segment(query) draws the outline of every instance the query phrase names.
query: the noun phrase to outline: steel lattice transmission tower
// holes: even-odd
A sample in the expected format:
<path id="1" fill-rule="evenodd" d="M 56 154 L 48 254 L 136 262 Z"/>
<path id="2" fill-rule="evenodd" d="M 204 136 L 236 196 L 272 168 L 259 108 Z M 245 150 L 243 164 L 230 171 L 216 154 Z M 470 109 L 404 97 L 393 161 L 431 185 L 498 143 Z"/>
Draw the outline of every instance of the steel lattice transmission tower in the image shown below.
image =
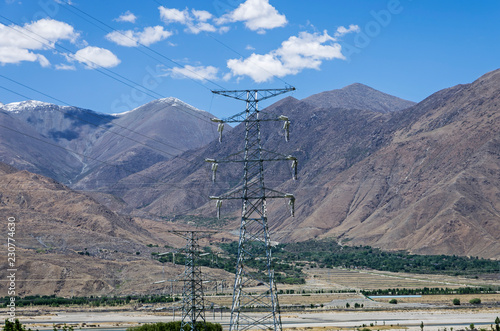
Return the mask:
<path id="1" fill-rule="evenodd" d="M 204 327 L 199 328 L 200 322 L 202 326 L 206 322 L 205 317 L 205 312 L 203 286 L 203 282 L 201 268 L 195 263 L 202 251 L 197 240 L 209 236 L 216 231 L 168 231 L 183 238 L 187 241 L 186 245 L 182 250 L 186 253 L 185 266 L 185 270 L 182 277 L 183 285 L 182 302 L 183 312 L 181 324 L 181 330 L 186 331 L 205 330 Z"/>
<path id="2" fill-rule="evenodd" d="M 272 198 L 288 198 L 293 217 L 293 206 L 295 198 L 292 194 L 286 194 L 266 187 L 264 181 L 264 161 L 291 160 L 295 179 L 297 168 L 297 161 L 295 157 L 283 155 L 262 148 L 261 139 L 261 123 L 269 121 L 281 121 L 285 130 L 285 137 L 288 142 L 288 130 L 290 122 L 286 116 L 275 116 L 258 110 L 258 102 L 296 89 L 292 87 L 281 89 L 265 89 L 222 91 L 211 91 L 214 93 L 246 102 L 246 110 L 227 119 L 211 119 L 219 124 L 218 130 L 221 135 L 224 123 L 245 123 L 245 149 L 222 159 L 205 159 L 212 164 L 214 182 L 218 164 L 222 163 L 239 162 L 243 163 L 244 172 L 242 186 L 218 197 L 213 196 L 209 197 L 217 201 L 218 216 L 220 216 L 220 208 L 223 200 L 242 200 L 242 210 L 237 263 L 231 312 L 230 331 L 253 329 L 272 329 L 276 331 L 281 331 L 282 327 L 276 285 L 274 281 L 274 271 L 272 266 L 271 243 L 267 217 L 266 200 Z M 265 313 L 259 317 L 246 313 L 245 308 L 254 307 Z M 248 264 L 251 260 L 261 264 L 256 267 L 250 268 Z"/>

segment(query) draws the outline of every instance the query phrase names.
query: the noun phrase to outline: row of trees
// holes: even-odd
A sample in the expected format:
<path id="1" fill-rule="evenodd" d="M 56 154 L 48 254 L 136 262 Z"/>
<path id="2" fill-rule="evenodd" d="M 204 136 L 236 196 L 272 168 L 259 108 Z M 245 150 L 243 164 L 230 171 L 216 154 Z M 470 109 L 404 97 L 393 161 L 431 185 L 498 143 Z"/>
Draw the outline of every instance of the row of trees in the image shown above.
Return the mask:
<path id="1" fill-rule="evenodd" d="M 34 305 L 50 306 L 57 307 L 59 306 L 74 305 L 107 306 L 116 306 L 129 304 L 132 300 L 141 303 L 165 303 L 179 301 L 179 297 L 164 296 L 158 295 L 143 296 L 107 297 L 106 296 L 100 297 L 96 297 L 92 296 L 88 297 L 74 297 L 70 298 L 56 297 L 55 295 L 47 296 L 43 296 L 35 295 L 37 296 L 16 297 L 16 305 L 19 307 Z M 5 308 L 10 300 L 10 297 L 0 298 L 0 307 Z"/>
<path id="2" fill-rule="evenodd" d="M 491 260 L 474 257 L 467 257 L 440 255 L 416 255 L 405 252 L 385 252 L 379 249 L 368 246 L 342 246 L 332 240 L 309 240 L 309 241 L 279 245 L 276 249 L 274 256 L 282 261 L 306 261 L 318 263 L 320 267 L 354 267 L 369 268 L 378 270 L 395 272 L 428 273 L 459 275 L 473 275 L 489 273 L 497 273 L 499 269 L 498 261 Z"/>
<path id="3" fill-rule="evenodd" d="M 479 294 L 496 293 L 496 290 L 490 287 L 474 287 L 452 288 L 431 288 L 426 287 L 422 288 L 410 289 L 403 288 L 385 289 L 369 290 L 365 290 L 361 292 L 366 296 L 385 295 L 434 295 L 441 294 L 445 295 L 454 294 Z"/>

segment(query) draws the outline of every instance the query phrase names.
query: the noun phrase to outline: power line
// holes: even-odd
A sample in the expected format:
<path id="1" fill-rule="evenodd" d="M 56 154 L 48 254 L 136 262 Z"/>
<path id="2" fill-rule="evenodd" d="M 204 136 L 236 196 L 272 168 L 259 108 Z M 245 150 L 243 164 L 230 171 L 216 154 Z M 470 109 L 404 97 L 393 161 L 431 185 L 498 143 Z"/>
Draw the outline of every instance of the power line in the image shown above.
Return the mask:
<path id="1" fill-rule="evenodd" d="M 242 57 L 246 57 L 245 56 L 227 44 L 218 39 L 212 34 L 208 32 L 205 32 L 206 34 L 207 35 L 220 44 L 238 55 Z M 249 62 L 253 64 L 253 65 L 266 72 L 272 76 L 273 77 L 279 80 L 285 84 L 287 86 L 293 86 L 284 80 L 276 75 L 265 68 L 252 61 Z M 156 0 L 151 0 L 160 5 L 163 5 L 160 1 Z M 227 5 L 232 7 L 236 10 L 236 7 L 232 6 L 228 3 Z M 226 89 L 222 88 L 224 89 L 222 90 L 228 90 Z"/>
<path id="2" fill-rule="evenodd" d="M 152 90 L 140 85 L 125 77 L 86 58 L 82 57 L 81 58 L 87 61 L 97 67 L 95 70 L 106 76 L 119 82 L 151 97 L 154 99 L 166 97 Z M 49 40 L 38 34 L 30 30 L 21 27 L 15 22 L 4 16 L 0 14 L 0 17 L 10 22 L 16 26 L 19 26 L 21 30 L 25 30 L 45 40 L 46 42 L 41 41 L 36 39 L 20 30 L 8 25 L 5 26 L 21 34 L 50 48 L 55 48 L 56 46 L 68 52 L 72 53 L 72 51 L 65 47 L 61 45 L 55 44 L 55 46 L 51 45 Z M 184 110 L 185 113 L 195 117 L 208 123 L 210 122 L 208 120 L 197 116 L 193 113 L 188 112 Z M 111 74 L 118 76 L 116 77 L 112 76 Z M 144 89 L 139 91 L 139 88 Z M 122 79 L 116 78 L 118 77 Z"/>
<path id="3" fill-rule="evenodd" d="M 220 208 L 223 200 L 241 200 L 242 206 L 240 232 L 238 244 L 238 254 L 233 292 L 233 298 L 230 323 L 230 331 L 241 331 L 255 329 L 271 329 L 275 331 L 281 331 L 282 327 L 277 289 L 274 277 L 274 270 L 272 264 L 271 250 L 267 211 L 267 199 L 284 198 L 289 199 L 292 218 L 294 214 L 294 206 L 295 198 L 293 194 L 279 192 L 264 185 L 264 161 L 291 160 L 293 168 L 297 169 L 297 159 L 292 156 L 288 156 L 275 153 L 275 157 L 270 159 L 266 158 L 262 146 L 260 124 L 263 120 L 258 109 L 258 101 L 273 97 L 294 90 L 294 88 L 278 89 L 219 91 L 212 92 L 246 102 L 246 109 L 244 114 L 239 114 L 220 122 L 242 122 L 245 126 L 243 160 L 236 160 L 230 156 L 222 159 L 205 159 L 211 163 L 215 174 L 218 163 L 244 162 L 243 184 L 241 188 L 235 189 L 220 196 L 211 196 L 210 198 L 217 201 L 218 215 L 220 217 Z M 265 272 L 264 276 L 252 274 L 248 269 L 248 262 L 258 259 L 266 262 Z M 251 316 L 245 311 L 246 307 L 253 305 L 258 302 L 266 316 L 258 320 Z M 289 122 L 288 117 L 282 115 L 264 119 L 270 121 L 285 122 L 287 129 Z M 257 285 L 265 285 L 262 290 L 252 294 L 248 289 Z M 293 178 L 296 179 L 296 172 Z"/>
<path id="4" fill-rule="evenodd" d="M 181 64 L 174 60 L 160 53 L 148 46 L 144 44 L 137 40 L 131 38 L 120 31 L 115 29 L 101 20 L 95 17 L 76 7 L 72 4 L 67 1 L 62 0 L 63 3 L 69 6 L 88 17 L 101 24 L 112 31 L 119 33 L 122 36 L 137 43 L 139 45 L 145 48 L 151 52 L 173 63 L 178 66 L 182 66 Z M 210 79 L 207 78 L 194 71 L 185 68 L 186 70 L 199 77 L 203 80 L 205 80 L 220 88 L 224 88 L 219 84 Z M 73 11 L 63 6 L 66 9 L 76 15 L 84 19 L 95 26 L 106 32 L 111 32 L 107 31 L 79 15 Z M 182 73 L 182 75 L 200 85 L 207 89 L 211 90 L 210 89 L 196 80 Z M 144 54 L 151 57 L 150 55 L 146 53 L 141 51 Z M 158 61 L 158 60 L 152 57 L 152 58 Z M 159 63 L 166 64 L 161 62 Z M 168 67 L 172 67 L 167 65 Z"/>
<path id="5" fill-rule="evenodd" d="M 132 175 L 136 175 L 143 178 L 162 184 L 176 186 L 169 183 L 161 182 L 154 178 L 149 176 L 144 175 L 132 170 L 130 170 L 122 166 L 112 164 L 106 161 L 101 160 L 83 154 L 50 142 L 44 140 L 25 133 L 7 126 L 0 124 L 0 127 L 19 134 L 55 147 L 69 152 L 78 155 L 82 157 L 87 158 L 106 165 L 120 168 L 126 172 Z M 195 195 L 203 196 L 200 192 L 195 191 Z M 184 190 L 189 192 L 190 190 L 186 188 L 181 188 Z"/>
<path id="6" fill-rule="evenodd" d="M 74 115 L 72 115 L 58 108 L 53 110 L 55 110 L 67 116 L 101 129 L 124 138 L 132 141 L 149 148 L 170 156 L 175 157 L 179 155 L 173 154 L 145 144 L 128 136 L 108 129 L 104 125 L 99 125 Z M 38 93 L 62 103 L 70 107 L 78 108 L 63 101 L 21 83 L 0 74 L 0 77 L 15 83 Z M 186 150 L 179 149 L 179 148 L 156 139 L 145 135 L 141 133 L 115 123 L 115 125 L 119 127 L 146 138 L 159 143 L 166 146 L 177 150 L 181 152 L 185 152 Z M 4 87 L 0 86 L 0 88 L 4 89 L 12 93 L 20 96 L 27 99 L 31 99 L 26 96 L 14 91 Z M 86 113 L 94 115 L 97 117 L 103 118 L 103 116 L 97 114 L 92 112 L 88 112 Z M 191 161 L 184 159 L 189 162 Z"/>

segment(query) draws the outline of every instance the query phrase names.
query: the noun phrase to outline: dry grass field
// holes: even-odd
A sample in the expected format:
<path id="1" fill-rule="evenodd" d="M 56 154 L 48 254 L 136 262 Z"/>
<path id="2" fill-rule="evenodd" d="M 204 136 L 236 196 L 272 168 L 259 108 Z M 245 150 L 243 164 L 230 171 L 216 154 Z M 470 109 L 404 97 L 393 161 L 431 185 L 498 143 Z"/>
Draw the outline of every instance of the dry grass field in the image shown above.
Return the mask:
<path id="1" fill-rule="evenodd" d="M 478 278 L 468 278 L 460 276 L 451 276 L 427 274 L 414 274 L 385 272 L 373 270 L 352 270 L 336 268 L 330 269 L 310 268 L 305 270 L 307 274 L 306 284 L 300 285 L 278 285 L 278 290 L 293 290 L 295 294 L 280 294 L 279 299 L 281 305 L 285 308 L 292 306 L 305 306 L 309 309 L 311 304 L 317 309 L 345 308 L 346 302 L 352 306 L 356 303 L 363 304 L 364 308 L 395 308 L 403 306 L 425 307 L 430 306 L 442 306 L 454 307 L 452 303 L 453 299 L 458 298 L 462 307 L 469 305 L 469 301 L 474 298 L 480 298 L 483 306 L 496 306 L 500 304 L 500 294 L 474 294 L 460 295 L 456 294 L 444 295 L 424 295 L 420 297 L 398 298 L 398 305 L 389 305 L 390 298 L 376 298 L 372 300 L 368 299 L 358 292 L 362 290 L 390 289 L 440 288 L 487 287 L 500 287 L 500 278 L 496 275 L 478 276 Z M 232 298 L 229 288 L 226 296 L 208 296 L 206 301 L 219 306 L 230 307 Z M 329 293 L 333 292 L 346 291 L 354 291 L 354 293 Z"/>

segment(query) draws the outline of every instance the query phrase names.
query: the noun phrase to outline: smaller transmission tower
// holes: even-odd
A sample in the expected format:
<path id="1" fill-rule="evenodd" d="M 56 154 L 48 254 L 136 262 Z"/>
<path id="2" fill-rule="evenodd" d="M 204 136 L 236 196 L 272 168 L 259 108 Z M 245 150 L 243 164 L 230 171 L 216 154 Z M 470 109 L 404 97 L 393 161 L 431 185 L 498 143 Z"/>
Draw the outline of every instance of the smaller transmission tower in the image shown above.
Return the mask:
<path id="1" fill-rule="evenodd" d="M 196 324 L 205 323 L 205 312 L 203 286 L 201 267 L 195 263 L 202 252 L 199 245 L 198 240 L 207 237 L 217 231 L 168 231 L 177 235 L 187 241 L 186 246 L 180 251 L 184 251 L 186 255 L 185 264 L 185 270 L 182 278 L 183 284 L 182 302 L 183 312 L 181 324 L 181 331 L 197 331 L 200 329 Z"/>
<path id="2" fill-rule="evenodd" d="M 269 234 L 266 203 L 269 198 L 287 198 L 291 207 L 293 217 L 293 206 L 295 199 L 293 195 L 280 192 L 267 187 L 264 182 L 264 162 L 287 160 L 291 161 L 295 180 L 297 172 L 297 158 L 277 153 L 263 149 L 261 142 L 261 123 L 275 121 L 282 122 L 286 140 L 288 141 L 288 131 L 290 122 L 286 116 L 276 116 L 258 111 L 258 102 L 296 89 L 292 87 L 281 89 L 265 89 L 222 91 L 211 91 L 214 93 L 246 102 L 246 110 L 227 119 L 211 119 L 219 124 L 219 138 L 221 142 L 224 123 L 243 123 L 245 127 L 244 149 L 223 159 L 206 159 L 212 166 L 214 182 L 218 164 L 225 163 L 240 162 L 243 166 L 244 173 L 241 186 L 221 196 L 209 197 L 217 201 L 217 215 L 220 216 L 220 208 L 223 200 L 242 200 L 242 208 L 238 254 L 231 312 L 230 331 L 260 329 L 278 331 L 282 330 L 279 304 L 272 263 L 270 234 Z M 258 308 L 263 314 L 259 317 L 246 313 L 248 308 Z"/>

